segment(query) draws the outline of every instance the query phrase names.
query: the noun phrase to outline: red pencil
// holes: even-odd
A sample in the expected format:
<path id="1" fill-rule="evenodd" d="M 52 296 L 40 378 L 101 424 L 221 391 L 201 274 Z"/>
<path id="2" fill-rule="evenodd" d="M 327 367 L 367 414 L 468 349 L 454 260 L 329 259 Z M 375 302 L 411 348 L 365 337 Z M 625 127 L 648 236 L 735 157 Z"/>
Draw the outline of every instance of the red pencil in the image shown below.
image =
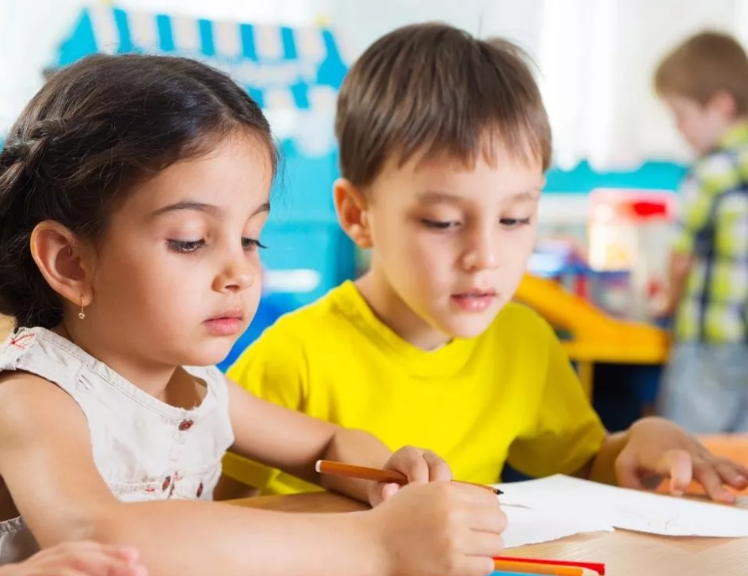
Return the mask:
<path id="1" fill-rule="evenodd" d="M 544 565 L 552 565 L 585 568 L 597 572 L 601 576 L 605 576 L 605 565 L 601 563 L 575 562 L 573 561 L 563 561 L 544 559 L 535 559 L 519 557 L 502 557 L 495 557 L 494 560 L 506 561 L 537 564 Z"/>

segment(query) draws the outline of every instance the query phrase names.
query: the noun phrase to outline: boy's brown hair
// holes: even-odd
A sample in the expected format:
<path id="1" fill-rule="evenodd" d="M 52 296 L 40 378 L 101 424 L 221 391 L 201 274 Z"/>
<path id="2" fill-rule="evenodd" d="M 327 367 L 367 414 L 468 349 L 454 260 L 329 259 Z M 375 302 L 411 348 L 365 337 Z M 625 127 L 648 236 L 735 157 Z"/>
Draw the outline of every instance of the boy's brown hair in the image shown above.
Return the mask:
<path id="1" fill-rule="evenodd" d="M 447 25 L 431 23 L 403 27 L 384 36 L 367 49 L 349 71 L 339 94 L 336 121 L 336 133 L 339 143 L 342 176 L 358 187 L 365 187 L 373 181 L 390 158 L 396 158 L 401 166 L 417 154 L 426 157 L 444 156 L 457 159 L 471 165 L 481 153 L 490 161 L 497 142 L 522 161 L 532 160 L 541 161 L 544 170 L 549 166 L 551 154 L 550 128 L 539 90 L 522 51 L 504 39 L 478 40 L 465 32 Z"/>
<path id="2" fill-rule="evenodd" d="M 677 47 L 664 58 L 657 68 L 654 81 L 655 89 L 660 96 L 681 96 L 693 99 L 705 106 L 718 91 L 728 92 L 735 99 L 736 115 L 748 114 L 748 57 L 739 42 L 729 35 L 710 31 L 695 35 Z"/>

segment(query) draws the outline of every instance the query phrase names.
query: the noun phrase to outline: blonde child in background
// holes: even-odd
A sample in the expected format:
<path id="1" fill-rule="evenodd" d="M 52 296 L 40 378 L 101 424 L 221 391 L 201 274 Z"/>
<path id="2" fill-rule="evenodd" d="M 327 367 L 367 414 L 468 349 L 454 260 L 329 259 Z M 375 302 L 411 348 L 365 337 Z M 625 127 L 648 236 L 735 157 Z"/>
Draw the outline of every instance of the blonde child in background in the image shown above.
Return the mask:
<path id="1" fill-rule="evenodd" d="M 340 91 L 336 122 L 342 177 L 335 185 L 334 196 L 340 224 L 358 246 L 371 251 L 371 268 L 362 278 L 336 288 L 317 303 L 283 317 L 263 334 L 230 370 L 231 377 L 257 395 L 278 404 L 341 425 L 355 425 L 375 434 L 391 446 L 409 442 L 428 447 L 447 460 L 459 478 L 482 483 L 499 482 L 505 462 L 527 475 L 540 476 L 562 473 L 630 487 L 642 487 L 656 477 L 670 477 L 670 490 L 678 495 L 694 477 L 715 500 L 733 501 L 724 484 L 743 489 L 748 483 L 746 469 L 715 457 L 671 422 L 654 418 L 640 420 L 625 432 L 608 435 L 591 407 L 553 329 L 532 310 L 511 302 L 534 247 L 538 201 L 551 156 L 551 134 L 537 85 L 519 50 L 506 41 L 482 41 L 448 25 L 421 24 L 395 30 L 370 46 L 351 69 Z M 229 457 L 225 471 L 235 479 L 267 492 L 295 492 L 313 487 L 266 467 Z"/>
<path id="2" fill-rule="evenodd" d="M 270 208 L 269 192 L 276 167 L 276 152 L 265 117 L 246 93 L 225 75 L 192 60 L 144 56 L 95 56 L 56 73 L 29 104 L 11 130 L 0 155 L 0 313 L 14 317 L 18 327 L 0 347 L 0 565 L 16 563 L 61 542 L 92 539 L 106 545 L 135 545 L 143 564 L 112 574 L 164 576 L 390 575 L 483 575 L 491 572 L 506 520 L 495 497 L 485 490 L 444 481 L 404 488 L 372 511 L 355 514 L 288 514 L 209 503 L 226 449 L 317 483 L 314 463 L 321 458 L 396 469 L 413 479 L 450 480 L 449 466 L 430 452 L 409 448 L 394 453 L 370 434 L 333 425 L 258 399 L 225 378 L 213 365 L 224 358 L 254 315 L 260 294 L 260 236 Z M 393 491 L 370 482 L 329 480 L 324 485 L 360 500 L 377 503 Z"/>
<path id="3" fill-rule="evenodd" d="M 674 342 L 660 397 L 660 413 L 694 433 L 748 432 L 748 56 L 736 40 L 724 34 L 709 32 L 696 35 L 679 46 L 661 62 L 655 76 L 655 88 L 673 114 L 679 131 L 697 155 L 682 185 L 680 223 L 670 260 L 670 291 L 662 315 L 674 317 Z"/>

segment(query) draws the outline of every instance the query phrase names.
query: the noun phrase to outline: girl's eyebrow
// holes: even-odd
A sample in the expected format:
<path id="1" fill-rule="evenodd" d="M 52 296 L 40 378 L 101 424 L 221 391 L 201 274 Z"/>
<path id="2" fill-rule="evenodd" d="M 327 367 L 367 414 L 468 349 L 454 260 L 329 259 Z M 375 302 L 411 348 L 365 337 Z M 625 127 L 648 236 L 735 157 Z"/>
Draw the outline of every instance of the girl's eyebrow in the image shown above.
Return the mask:
<path id="1" fill-rule="evenodd" d="M 151 218 L 156 218 L 170 212 L 179 211 L 193 211 L 213 213 L 214 214 L 220 212 L 220 210 L 217 206 L 199 202 L 189 201 L 183 201 L 162 207 L 151 213 Z"/>
<path id="2" fill-rule="evenodd" d="M 156 218 L 169 212 L 180 211 L 192 211 L 205 212 L 215 214 L 222 212 L 221 208 L 217 206 L 205 203 L 190 201 L 181 201 L 158 209 L 150 214 L 150 218 Z M 250 217 L 253 217 L 258 214 L 270 211 L 270 202 L 264 202 L 255 209 Z"/>

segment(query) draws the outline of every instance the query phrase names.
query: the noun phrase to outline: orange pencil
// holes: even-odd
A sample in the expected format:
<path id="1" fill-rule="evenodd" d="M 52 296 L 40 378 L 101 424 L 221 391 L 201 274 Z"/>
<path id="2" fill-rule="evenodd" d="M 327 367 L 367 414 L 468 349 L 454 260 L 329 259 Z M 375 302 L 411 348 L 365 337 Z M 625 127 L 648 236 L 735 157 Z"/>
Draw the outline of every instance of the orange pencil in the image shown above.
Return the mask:
<path id="1" fill-rule="evenodd" d="M 519 562 L 503 560 L 494 560 L 494 569 L 497 571 L 538 575 L 561 576 L 583 576 L 584 572 L 583 568 L 543 564 L 535 564 L 528 562 Z"/>
<path id="2" fill-rule="evenodd" d="M 404 484 L 408 484 L 408 478 L 399 471 L 370 468 L 323 460 L 319 460 L 316 464 L 315 469 L 320 474 L 353 478 L 364 480 L 368 480 L 385 483 Z M 495 488 L 487 485 L 467 482 L 461 482 L 460 483 L 476 486 L 489 490 L 497 495 L 504 494 L 501 490 Z"/>

